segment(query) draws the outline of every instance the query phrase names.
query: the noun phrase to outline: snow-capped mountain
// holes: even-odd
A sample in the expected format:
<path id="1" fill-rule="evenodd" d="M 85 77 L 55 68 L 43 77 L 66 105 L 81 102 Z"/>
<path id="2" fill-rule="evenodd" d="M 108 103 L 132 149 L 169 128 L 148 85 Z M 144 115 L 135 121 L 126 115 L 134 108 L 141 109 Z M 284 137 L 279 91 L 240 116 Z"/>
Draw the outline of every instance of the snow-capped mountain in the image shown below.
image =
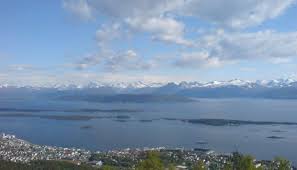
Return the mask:
<path id="1" fill-rule="evenodd" d="M 3 84 L 1 85 L 0 83 L 0 88 L 6 88 L 10 85 L 6 84 Z"/>
<path id="2" fill-rule="evenodd" d="M 156 82 L 151 83 L 138 81 L 136 82 L 90 82 L 84 85 L 80 84 L 55 84 L 51 85 L 33 86 L 27 86 L 29 85 L 24 86 L 18 85 L 0 84 L 0 88 L 30 88 L 34 89 L 51 88 L 60 90 L 83 89 L 109 88 L 120 89 L 132 89 L 155 88 L 159 88 L 164 87 L 169 85 L 178 88 L 184 89 L 199 88 L 215 88 L 232 86 L 236 87 L 249 88 L 259 87 L 274 88 L 291 87 L 297 85 L 297 81 L 293 79 L 285 79 L 265 80 L 249 81 L 237 79 L 233 79 L 228 81 L 221 81 L 199 82 L 195 81 L 193 82 L 189 82 L 183 81 L 179 83 L 169 82 L 171 83 L 154 83 Z"/>
<path id="3" fill-rule="evenodd" d="M 296 80 L 292 79 L 276 79 L 274 80 L 260 80 L 256 81 L 257 84 L 267 87 L 289 87 L 293 85 L 295 82 L 296 84 Z"/>
<path id="4" fill-rule="evenodd" d="M 242 87 L 246 88 L 263 87 L 273 88 L 290 87 L 296 85 L 297 85 L 297 81 L 293 79 L 285 79 L 265 80 L 249 81 L 237 79 L 231 79 L 233 80 L 225 81 L 212 81 L 204 83 L 198 82 L 182 82 L 178 84 L 177 85 L 184 89 L 193 88 L 203 88 L 201 87 L 208 88 L 214 88 L 231 86 Z"/>
<path id="5" fill-rule="evenodd" d="M 178 85 L 184 88 L 192 88 L 207 87 L 212 88 L 228 86 L 236 86 L 247 87 L 251 87 L 251 86 L 253 83 L 249 81 L 247 81 L 236 79 L 232 79 L 234 80 L 224 81 L 213 81 L 204 83 L 196 82 L 182 82 Z"/>
<path id="6" fill-rule="evenodd" d="M 104 83 L 104 86 L 107 87 L 107 86 L 117 88 L 124 88 L 122 89 L 129 88 L 155 88 L 160 87 L 164 85 L 164 83 L 147 83 L 139 81 L 135 82 L 128 83 L 122 82 L 108 83 Z"/>
<path id="7" fill-rule="evenodd" d="M 147 83 L 139 81 L 130 83 L 118 82 L 113 83 L 99 82 L 90 82 L 84 85 L 66 84 L 59 84 L 40 86 L 14 86 L 6 84 L 0 85 L 0 96 L 44 96 L 75 96 L 79 95 L 84 96 L 95 95 L 100 96 L 125 94 L 128 95 L 149 95 L 160 96 L 164 95 L 185 97 L 208 98 L 262 98 L 293 99 L 297 99 L 297 81 L 293 79 L 260 80 L 256 81 L 248 81 L 236 79 L 225 81 L 197 82 L 163 83 Z"/>

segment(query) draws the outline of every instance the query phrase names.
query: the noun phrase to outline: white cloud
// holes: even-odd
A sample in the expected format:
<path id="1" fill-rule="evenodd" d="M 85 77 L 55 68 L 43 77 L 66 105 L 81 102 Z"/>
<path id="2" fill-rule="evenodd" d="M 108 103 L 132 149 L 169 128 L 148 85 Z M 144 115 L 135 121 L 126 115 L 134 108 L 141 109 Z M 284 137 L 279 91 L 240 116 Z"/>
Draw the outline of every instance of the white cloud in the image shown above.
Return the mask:
<path id="1" fill-rule="evenodd" d="M 153 34 L 152 38 L 153 40 L 157 40 L 174 43 L 182 45 L 186 45 L 188 46 L 192 45 L 190 41 L 184 39 L 184 35 L 185 27 L 183 23 L 179 22 L 172 18 L 166 17 L 158 17 L 146 18 L 137 17 L 133 18 L 128 18 L 126 19 L 126 23 L 132 28 L 139 31 L 148 32 Z"/>
<path id="2" fill-rule="evenodd" d="M 90 20 L 93 19 L 94 16 L 93 15 L 92 8 L 88 2 L 87 0 L 63 0 L 63 7 L 82 19 L 86 20 Z"/>
<path id="3" fill-rule="evenodd" d="M 105 69 L 107 71 L 117 72 L 118 71 L 126 71 L 141 70 L 145 70 L 150 69 L 153 65 L 154 64 L 150 62 L 145 60 L 134 51 L 132 50 L 128 50 L 124 52 L 114 52 L 107 54 L 102 54 L 90 55 L 83 58 L 73 66 L 79 70 L 82 70 L 87 69 L 94 66 L 102 65 Z"/>
<path id="4" fill-rule="evenodd" d="M 114 24 L 107 25 L 103 25 L 102 28 L 98 29 L 96 32 L 96 39 L 98 43 L 99 47 L 103 48 L 107 48 L 106 47 L 111 41 L 115 39 L 120 38 L 122 33 L 121 26 L 119 23 L 112 23 Z"/>
<path id="5" fill-rule="evenodd" d="M 215 33 L 204 35 L 199 38 L 195 44 L 195 49 L 197 52 L 182 54 L 180 58 L 176 61 L 176 65 L 182 67 L 210 67 L 219 66 L 227 63 L 234 63 L 238 61 L 249 60 L 262 60 L 270 62 L 275 64 L 286 63 L 290 62 L 292 58 L 297 58 L 297 32 L 290 32 L 284 33 L 272 31 L 261 31 L 252 33 L 240 32 L 225 32 L 220 30 Z"/>
<path id="6" fill-rule="evenodd" d="M 178 59 L 168 58 L 168 60 L 173 60 L 174 65 L 183 68 L 210 68 L 219 67 L 228 64 L 233 64 L 239 61 L 259 60 L 266 61 L 274 64 L 289 63 L 292 59 L 297 57 L 297 32 L 290 32 L 284 33 L 272 31 L 260 31 L 251 33 L 249 32 L 225 32 L 221 29 L 216 32 L 203 35 L 195 42 L 192 52 L 181 52 Z M 85 57 L 79 64 L 78 68 L 87 68 L 90 66 L 94 66 L 102 63 L 106 70 L 118 71 L 121 70 L 142 70 L 149 69 L 156 66 L 168 66 L 164 61 L 160 61 L 156 58 L 145 59 L 141 57 L 132 50 L 128 50 L 124 52 L 119 52 L 109 51 L 109 53 L 95 55 L 90 57 Z M 155 29 L 155 27 L 146 29 Z"/>
<path id="7" fill-rule="evenodd" d="M 213 57 L 209 56 L 208 52 L 193 52 L 191 53 L 186 53 L 182 54 L 180 58 L 175 62 L 175 65 L 181 67 L 190 67 L 194 68 L 209 67 L 218 67 L 222 65 L 223 64 L 218 57 Z"/>
<path id="8" fill-rule="evenodd" d="M 183 5 L 184 1 L 185 0 L 125 0 L 125 2 L 124 2 L 120 0 L 90 0 L 90 4 L 100 13 L 107 16 L 115 18 L 119 18 L 123 19 L 131 17 L 154 17 L 163 15 L 167 12 L 170 12 Z"/>
<path id="9" fill-rule="evenodd" d="M 280 15 L 289 7 L 297 1 L 295 0 L 218 0 L 125 0 L 125 2 L 118 0 L 64 0 L 63 6 L 77 14 L 83 18 L 91 18 L 94 10 L 103 15 L 122 20 L 129 18 L 152 18 L 161 16 L 165 16 L 169 13 L 182 16 L 190 16 L 212 22 L 217 24 L 235 28 L 242 28 L 257 25 L 267 20 L 272 19 Z"/>
<path id="10" fill-rule="evenodd" d="M 193 44 L 184 38 L 185 25 L 182 21 L 178 21 L 174 18 L 168 16 L 190 16 L 223 26 L 235 28 L 245 28 L 251 26 L 257 25 L 269 19 L 275 18 L 281 14 L 297 0 L 247 0 L 243 1 L 233 0 L 161 0 L 125 0 L 125 2 L 118 0 L 63 0 L 63 7 L 75 13 L 82 18 L 89 19 L 93 17 L 99 17 L 99 14 L 106 16 L 111 19 L 117 21 L 117 23 L 127 23 L 127 26 L 139 31 L 152 33 L 152 39 L 189 46 Z M 117 35 L 119 26 L 113 25 L 108 25 L 102 30 L 98 30 L 98 34 L 106 39 Z M 105 37 L 107 33 L 110 37 Z M 94 16 L 96 11 L 97 16 Z"/>
<path id="11" fill-rule="evenodd" d="M 119 72 L 119 71 L 128 72 L 134 70 L 145 70 L 156 66 L 157 65 L 162 66 L 171 63 L 179 67 L 201 68 L 218 67 L 231 63 L 244 60 L 264 60 L 276 64 L 291 62 L 292 58 L 297 57 L 297 32 L 284 32 L 268 31 L 248 32 L 245 28 L 256 26 L 268 20 L 275 18 L 280 15 L 293 4 L 297 0 L 189 0 L 125 0 L 125 2 L 118 0 L 64 0 L 64 7 L 82 16 L 87 19 L 94 18 L 106 17 L 107 21 L 96 33 L 96 38 L 99 48 L 98 53 L 84 57 L 77 64 L 76 68 L 83 69 L 95 66 L 102 66 L 106 71 Z M 154 58 L 144 58 L 132 50 L 115 49 L 111 44 L 116 40 L 123 39 L 127 33 L 127 31 L 132 33 L 136 32 L 149 34 L 152 40 L 170 43 L 174 43 L 181 46 L 187 46 L 192 48 L 176 49 L 181 51 L 172 51 L 175 55 L 164 64 Z M 213 24 L 211 29 L 223 28 L 215 32 L 211 32 L 206 28 L 196 28 L 192 22 L 198 21 L 199 23 L 200 19 Z M 199 37 L 196 41 L 192 40 L 194 35 Z M 186 22 L 187 17 L 191 18 L 190 22 Z M 180 53 L 178 59 L 173 58 Z M 190 41 L 184 37 L 191 37 Z M 192 31 L 186 27 L 191 26 Z M 229 30 L 225 33 L 224 29 Z"/>
<path id="12" fill-rule="evenodd" d="M 105 68 L 108 70 L 114 71 L 129 70 L 143 70 L 151 68 L 151 64 L 149 64 L 149 62 L 144 61 L 136 52 L 132 50 L 129 50 L 123 53 L 120 53 L 112 55 L 106 58 L 105 63 Z"/>
<path id="13" fill-rule="evenodd" d="M 236 28 L 243 28 L 251 26 L 257 25 L 267 20 L 272 19 L 278 16 L 283 13 L 286 9 L 296 2 L 296 0 L 188 0 L 182 8 L 182 15 L 186 15 L 195 17 L 221 25 Z"/>
<path id="14" fill-rule="evenodd" d="M 100 56 L 96 55 L 88 55 L 84 57 L 81 60 L 75 64 L 74 65 L 75 68 L 79 70 L 83 70 L 96 65 L 100 63 L 101 61 L 101 60 Z"/>
<path id="15" fill-rule="evenodd" d="M 136 52 L 132 50 L 128 50 L 124 52 L 117 52 L 109 47 L 111 42 L 123 36 L 122 28 L 119 23 L 114 23 L 109 25 L 103 25 L 102 28 L 97 30 L 96 34 L 96 38 L 99 48 L 99 52 L 95 54 L 84 56 L 78 63 L 74 64 L 77 69 L 82 70 L 87 69 L 91 67 L 101 65 L 108 71 L 130 70 L 134 70 L 149 69 L 151 64 L 146 63 Z"/>
<path id="16" fill-rule="evenodd" d="M 115 20 L 118 24 L 106 25 L 101 29 L 97 31 L 97 35 L 105 40 L 110 38 L 114 36 L 118 33 L 119 29 L 119 23 L 126 23 L 126 26 L 129 26 L 133 29 L 144 32 L 148 32 L 152 34 L 154 40 L 164 41 L 165 42 L 176 43 L 182 45 L 190 45 L 190 42 L 184 39 L 183 35 L 184 33 L 184 27 L 183 23 L 179 22 L 172 18 L 165 16 L 167 12 L 170 12 L 183 4 L 183 0 L 126 0 L 124 4 L 122 1 L 116 0 L 102 0 L 98 1 L 92 0 L 64 0 L 63 6 L 76 14 L 82 18 L 89 19 L 93 17 L 93 13 L 97 12 L 96 13 L 104 15 Z"/>
<path id="17" fill-rule="evenodd" d="M 284 64 L 289 63 L 293 60 L 290 58 L 284 58 L 279 57 L 275 58 L 272 58 L 270 61 L 271 63 L 276 64 Z"/>
<path id="18" fill-rule="evenodd" d="M 297 32 L 290 32 L 284 33 L 272 31 L 263 31 L 248 33 L 250 32 L 224 32 L 220 31 L 214 34 L 206 35 L 199 39 L 197 43 L 197 48 L 207 50 L 210 56 L 220 58 L 224 60 L 250 59 L 257 59 L 286 58 L 297 57 Z"/>

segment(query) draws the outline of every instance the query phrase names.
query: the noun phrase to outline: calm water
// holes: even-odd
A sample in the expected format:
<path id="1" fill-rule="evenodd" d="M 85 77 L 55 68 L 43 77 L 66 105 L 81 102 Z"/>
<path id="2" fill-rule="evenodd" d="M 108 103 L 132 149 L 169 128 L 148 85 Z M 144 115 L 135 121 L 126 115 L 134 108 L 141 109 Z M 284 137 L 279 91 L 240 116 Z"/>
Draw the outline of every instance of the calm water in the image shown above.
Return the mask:
<path id="1" fill-rule="evenodd" d="M 86 115 L 127 115 L 132 118 L 125 122 L 117 121 L 113 119 L 95 119 L 84 121 L 54 120 L 36 118 L 6 117 L 0 117 L 0 132 L 10 133 L 36 144 L 85 148 L 93 150 L 106 150 L 119 148 L 136 147 L 152 147 L 159 146 L 192 148 L 196 147 L 213 149 L 218 152 L 231 152 L 236 150 L 254 155 L 259 159 L 271 159 L 276 156 L 282 156 L 297 163 L 297 126 L 277 125 L 252 125 L 230 126 L 212 126 L 184 123 L 179 121 L 157 120 L 150 122 L 142 122 L 138 120 L 149 120 L 163 118 L 217 118 L 243 120 L 266 121 L 284 121 L 297 122 L 297 101 L 293 100 L 228 99 L 212 100 L 202 100 L 192 103 L 157 104 L 153 103 L 147 104 L 104 104 L 81 102 L 41 101 L 37 100 L 8 100 L 0 99 L 0 108 L 41 109 L 56 109 L 61 111 L 49 112 L 41 112 L 37 114 L 60 115 L 69 115 L 73 114 Z M 136 109 L 140 112 L 114 113 L 106 113 L 102 112 L 90 113 L 86 113 L 82 112 L 78 113 L 64 112 L 61 110 L 70 109 L 79 109 L 82 108 L 113 109 Z M 268 139 L 267 136 L 280 136 L 284 139 Z M 82 129 L 81 126 L 91 126 L 94 128 L 88 129 Z M 208 144 L 196 144 L 202 141 Z"/>

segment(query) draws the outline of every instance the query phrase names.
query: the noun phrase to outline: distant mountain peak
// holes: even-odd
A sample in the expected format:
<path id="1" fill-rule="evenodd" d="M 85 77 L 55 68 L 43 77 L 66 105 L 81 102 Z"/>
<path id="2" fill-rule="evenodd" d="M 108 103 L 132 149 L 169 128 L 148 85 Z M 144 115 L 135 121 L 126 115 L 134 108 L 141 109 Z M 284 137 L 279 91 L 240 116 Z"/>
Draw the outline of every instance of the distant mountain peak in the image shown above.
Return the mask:
<path id="1" fill-rule="evenodd" d="M 61 90 L 79 89 L 90 88 L 88 89 L 104 88 L 109 87 L 107 88 L 122 89 L 132 89 L 155 88 L 165 87 L 176 88 L 186 89 L 195 88 L 214 88 L 230 86 L 249 88 L 259 87 L 276 88 L 296 86 L 297 84 L 297 80 L 290 78 L 285 79 L 261 80 L 253 81 L 249 81 L 238 79 L 233 79 L 226 81 L 220 81 L 216 80 L 207 82 L 203 82 L 193 81 L 191 82 L 183 81 L 179 83 L 171 82 L 167 83 L 145 82 L 140 81 L 132 82 L 98 82 L 94 81 L 86 83 L 85 85 L 79 84 L 55 84 L 51 85 L 33 86 L 8 85 L 7 83 L 3 84 L 0 83 L 0 88 L 29 88 L 33 89 L 50 88 Z"/>

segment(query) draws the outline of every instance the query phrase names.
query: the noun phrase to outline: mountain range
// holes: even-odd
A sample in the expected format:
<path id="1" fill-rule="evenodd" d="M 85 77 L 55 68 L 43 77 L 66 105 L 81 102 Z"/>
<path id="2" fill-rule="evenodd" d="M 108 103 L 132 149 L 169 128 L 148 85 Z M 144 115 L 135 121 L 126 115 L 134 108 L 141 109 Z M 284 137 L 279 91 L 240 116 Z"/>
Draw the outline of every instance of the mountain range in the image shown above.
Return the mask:
<path id="1" fill-rule="evenodd" d="M 126 89 L 133 88 L 131 89 L 152 88 L 158 88 L 164 86 L 173 84 L 182 88 L 194 88 L 203 87 L 214 88 L 228 86 L 236 86 L 240 87 L 251 88 L 256 86 L 271 87 L 288 87 L 297 85 L 297 80 L 287 78 L 289 79 L 260 80 L 252 81 L 241 80 L 239 79 L 234 79 L 227 81 L 221 81 L 199 82 L 195 81 L 191 82 L 187 82 L 185 81 L 178 83 L 171 82 L 167 83 L 147 83 L 139 81 L 135 82 L 117 82 L 113 83 L 99 82 L 90 82 L 85 85 L 69 84 L 60 84 L 36 86 L 22 85 L 18 85 L 0 84 L 0 88 L 8 88 L 12 87 L 19 88 L 33 88 L 37 89 L 50 88 L 61 90 L 77 89 L 90 88 L 99 88 L 106 87 L 118 89 Z"/>
<path id="2" fill-rule="evenodd" d="M 297 81 L 293 79 L 262 80 L 252 81 L 248 81 L 236 79 L 226 81 L 214 81 L 202 83 L 203 82 L 157 83 L 146 83 L 142 82 L 124 83 L 108 83 L 92 82 L 86 85 L 75 85 L 71 84 L 65 85 L 66 84 L 47 86 L 15 86 L 4 84 L 0 85 L 0 96 L 4 97 L 11 96 L 47 96 L 54 97 L 59 96 L 64 99 L 77 98 L 83 99 L 88 98 L 98 99 L 99 98 L 110 101 L 110 100 L 121 101 L 125 98 L 136 99 L 137 97 L 142 98 L 149 98 L 150 100 L 155 99 L 160 97 L 165 100 L 169 100 L 171 97 L 178 101 L 177 96 L 184 98 L 186 97 L 191 98 L 260 98 L 283 99 L 297 99 Z M 121 99 L 122 100 L 118 100 L 117 96 Z M 110 99 L 106 99 L 108 95 Z M 146 100 L 140 100 L 144 102 Z"/>

